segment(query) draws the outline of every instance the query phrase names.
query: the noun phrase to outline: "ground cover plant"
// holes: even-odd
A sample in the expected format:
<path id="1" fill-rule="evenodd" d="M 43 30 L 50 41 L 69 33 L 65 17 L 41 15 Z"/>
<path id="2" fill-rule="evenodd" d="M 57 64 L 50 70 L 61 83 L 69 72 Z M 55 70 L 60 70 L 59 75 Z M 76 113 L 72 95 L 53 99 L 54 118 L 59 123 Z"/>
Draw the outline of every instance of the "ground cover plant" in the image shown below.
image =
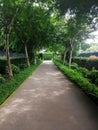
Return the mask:
<path id="1" fill-rule="evenodd" d="M 26 80 L 27 77 L 31 75 L 34 70 L 40 65 L 41 61 L 39 62 L 35 65 L 33 65 L 29 68 L 24 69 L 26 70 L 19 71 L 21 72 L 16 75 L 9 81 L 5 83 L 0 85 L 0 104 L 2 104 L 15 90 L 22 84 L 24 80 Z M 0 81 L 4 82 L 3 81 L 2 76 L 1 78 L 0 76 Z"/>
<path id="2" fill-rule="evenodd" d="M 79 67 L 78 64 L 74 63 L 72 63 L 71 68 L 78 72 L 80 72 L 83 76 L 83 77 L 87 78 L 90 82 L 96 84 L 98 87 L 98 70 L 93 69 L 91 70 L 86 69 L 88 68 L 83 67 Z"/>
<path id="3" fill-rule="evenodd" d="M 83 75 L 79 72 L 69 68 L 58 61 L 54 60 L 54 62 L 59 69 L 72 81 L 78 86 L 89 96 L 97 103 L 98 103 L 98 87 L 94 84 L 89 82 L 89 80 L 87 78 L 83 77 Z"/>

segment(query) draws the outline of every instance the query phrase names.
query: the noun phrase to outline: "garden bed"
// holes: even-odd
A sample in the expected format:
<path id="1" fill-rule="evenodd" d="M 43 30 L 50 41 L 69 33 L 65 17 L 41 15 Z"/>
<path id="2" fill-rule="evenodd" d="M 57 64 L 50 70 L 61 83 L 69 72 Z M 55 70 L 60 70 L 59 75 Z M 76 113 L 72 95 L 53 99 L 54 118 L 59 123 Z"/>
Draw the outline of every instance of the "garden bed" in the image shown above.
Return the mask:
<path id="1" fill-rule="evenodd" d="M 63 65 L 58 61 L 54 60 L 54 62 L 56 65 L 64 74 L 65 75 L 78 86 L 91 98 L 98 104 L 98 87 L 94 84 L 90 83 L 89 80 L 84 77 L 83 76 L 82 74 L 72 69 L 69 69 L 67 66 Z"/>

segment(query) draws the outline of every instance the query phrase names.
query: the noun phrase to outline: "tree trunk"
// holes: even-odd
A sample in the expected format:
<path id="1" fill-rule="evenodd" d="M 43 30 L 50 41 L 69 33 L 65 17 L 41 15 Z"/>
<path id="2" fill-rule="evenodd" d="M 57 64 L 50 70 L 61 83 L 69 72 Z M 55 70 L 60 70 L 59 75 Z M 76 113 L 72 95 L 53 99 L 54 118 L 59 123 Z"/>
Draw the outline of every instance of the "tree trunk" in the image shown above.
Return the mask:
<path id="1" fill-rule="evenodd" d="M 30 67 L 30 63 L 28 53 L 27 48 L 27 44 L 25 42 L 24 46 L 25 44 L 25 52 L 27 63 L 28 67 Z"/>
<path id="2" fill-rule="evenodd" d="M 56 53 L 54 51 L 53 56 L 53 61 L 56 57 Z"/>
<path id="3" fill-rule="evenodd" d="M 9 78 L 10 80 L 13 76 L 13 74 L 12 70 L 10 57 L 9 46 L 9 37 L 12 27 L 12 26 L 14 22 L 14 20 L 19 9 L 18 7 L 16 11 L 16 12 L 13 17 L 10 24 L 9 23 L 9 28 L 6 24 L 5 29 L 5 33 L 4 31 L 5 35 L 5 39 L 6 51 L 6 55 L 7 59 L 8 69 Z"/>
<path id="4" fill-rule="evenodd" d="M 36 58 L 36 50 L 34 48 L 34 64 L 36 64 L 37 63 Z"/>
<path id="5" fill-rule="evenodd" d="M 66 55 L 68 51 L 68 49 L 65 49 L 63 59 L 63 64 L 65 64 Z"/>
<path id="6" fill-rule="evenodd" d="M 69 68 L 71 68 L 72 59 L 73 47 L 73 41 L 70 41 L 70 51 L 69 64 Z"/>
<path id="7" fill-rule="evenodd" d="M 69 68 L 71 68 L 72 58 L 72 52 L 73 52 L 71 48 L 70 52 L 69 63 Z"/>
<path id="8" fill-rule="evenodd" d="M 13 76 L 13 74 L 11 66 L 10 54 L 9 49 L 9 34 L 7 33 L 5 33 L 5 39 L 6 51 L 7 62 L 8 66 L 8 70 L 9 78 L 11 79 Z"/>

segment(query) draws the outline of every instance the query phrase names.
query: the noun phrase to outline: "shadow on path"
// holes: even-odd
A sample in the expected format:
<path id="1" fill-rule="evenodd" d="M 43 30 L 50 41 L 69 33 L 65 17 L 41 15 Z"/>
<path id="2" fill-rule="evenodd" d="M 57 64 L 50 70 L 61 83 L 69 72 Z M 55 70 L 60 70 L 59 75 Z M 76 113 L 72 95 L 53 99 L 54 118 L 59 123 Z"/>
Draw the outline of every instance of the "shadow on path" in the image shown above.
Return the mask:
<path id="1" fill-rule="evenodd" d="M 53 61 L 45 61 L 45 62 L 41 64 L 37 70 L 27 79 L 15 93 L 15 94 L 10 97 L 0 110 L 0 130 L 98 130 L 98 109 L 96 105 L 80 90 L 62 74 L 52 62 Z"/>

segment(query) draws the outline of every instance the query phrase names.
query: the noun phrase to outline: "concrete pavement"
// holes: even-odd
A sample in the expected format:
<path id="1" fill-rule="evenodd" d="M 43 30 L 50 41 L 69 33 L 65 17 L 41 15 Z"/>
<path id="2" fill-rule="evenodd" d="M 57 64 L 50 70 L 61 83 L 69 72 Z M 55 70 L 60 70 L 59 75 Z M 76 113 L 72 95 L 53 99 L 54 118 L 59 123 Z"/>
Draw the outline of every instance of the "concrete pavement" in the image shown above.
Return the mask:
<path id="1" fill-rule="evenodd" d="M 98 130 L 98 107 L 79 89 L 63 75 L 51 61 L 45 61 L 45 62 L 41 64 L 37 70 L 23 83 L 20 87 L 7 101 L 0 109 L 0 130 Z"/>

